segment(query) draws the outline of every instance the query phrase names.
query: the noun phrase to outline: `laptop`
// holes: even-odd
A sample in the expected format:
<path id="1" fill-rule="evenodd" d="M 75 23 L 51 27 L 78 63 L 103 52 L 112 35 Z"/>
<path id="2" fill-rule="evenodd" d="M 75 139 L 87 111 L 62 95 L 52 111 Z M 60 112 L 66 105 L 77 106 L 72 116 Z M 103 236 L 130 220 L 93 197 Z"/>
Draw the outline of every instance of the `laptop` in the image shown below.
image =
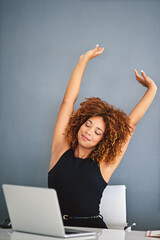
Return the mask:
<path id="1" fill-rule="evenodd" d="M 4 194 L 9 215 L 12 225 L 13 230 L 15 231 L 31 233 L 43 235 L 59 237 L 66 238 L 70 237 L 87 236 L 91 236 L 96 237 L 96 232 L 92 231 L 83 231 L 75 228 L 71 229 L 71 228 L 64 227 L 61 213 L 57 195 L 56 191 L 53 189 L 34 187 L 14 185 L 3 184 L 2 187 Z"/>

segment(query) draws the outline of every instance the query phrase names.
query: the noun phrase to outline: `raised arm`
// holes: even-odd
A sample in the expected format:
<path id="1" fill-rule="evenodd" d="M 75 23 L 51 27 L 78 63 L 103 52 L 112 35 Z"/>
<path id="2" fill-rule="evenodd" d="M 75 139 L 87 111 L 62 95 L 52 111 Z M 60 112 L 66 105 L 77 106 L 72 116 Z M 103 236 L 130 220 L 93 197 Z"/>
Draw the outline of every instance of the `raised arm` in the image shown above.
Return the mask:
<path id="1" fill-rule="evenodd" d="M 99 48 L 99 45 L 97 44 L 94 49 L 91 50 L 80 56 L 79 61 L 72 74 L 67 87 L 66 90 L 63 100 L 63 102 L 68 102 L 74 104 L 79 94 L 80 87 L 82 78 L 87 64 L 90 59 L 99 55 L 103 53 L 104 48 Z"/>
<path id="2" fill-rule="evenodd" d="M 135 71 L 136 79 L 145 87 L 147 87 L 147 91 L 146 92 L 142 98 L 138 103 L 133 109 L 129 115 L 130 120 L 130 124 L 133 129 L 133 130 L 126 140 L 124 145 L 123 145 L 121 150 L 121 154 L 116 156 L 115 159 L 115 163 L 110 165 L 109 168 L 107 165 L 107 168 L 103 162 L 101 168 L 104 169 L 104 175 L 106 179 L 107 183 L 115 170 L 118 166 L 122 159 L 124 154 L 125 154 L 126 150 L 134 132 L 137 124 L 143 116 L 149 107 L 153 100 L 155 96 L 157 89 L 157 87 L 153 80 L 148 77 L 143 71 L 141 71 L 142 75 L 142 76 L 139 75 L 136 69 Z"/>
<path id="3" fill-rule="evenodd" d="M 80 87 L 82 79 L 86 66 L 88 62 L 89 61 L 85 58 L 80 57 L 78 63 L 75 68 L 71 76 L 67 86 L 63 100 L 63 102 L 65 102 L 69 103 L 73 105 L 78 97 L 80 89 Z"/>
<path id="4" fill-rule="evenodd" d="M 60 108 L 56 122 L 53 136 L 51 154 L 50 169 L 53 167 L 56 162 L 57 158 L 62 154 L 59 153 L 62 153 L 70 147 L 63 134 L 67 125 L 69 121 L 70 117 L 74 110 L 74 104 L 79 94 L 80 87 L 83 75 L 87 64 L 90 59 L 99 55 L 103 52 L 104 48 L 100 48 L 96 45 L 97 46 L 93 49 L 80 56 L 79 60 L 71 76 L 66 89 Z"/>
<path id="5" fill-rule="evenodd" d="M 141 71 L 142 76 L 139 75 L 136 69 L 135 68 L 135 72 L 136 78 L 143 86 L 147 88 L 147 90 L 142 98 L 134 108 L 129 115 L 129 117 L 133 126 L 136 126 L 137 124 L 143 116 L 149 107 L 153 100 L 156 94 L 157 88 L 157 87 L 153 80 L 147 76 L 144 72 L 145 71 Z"/>

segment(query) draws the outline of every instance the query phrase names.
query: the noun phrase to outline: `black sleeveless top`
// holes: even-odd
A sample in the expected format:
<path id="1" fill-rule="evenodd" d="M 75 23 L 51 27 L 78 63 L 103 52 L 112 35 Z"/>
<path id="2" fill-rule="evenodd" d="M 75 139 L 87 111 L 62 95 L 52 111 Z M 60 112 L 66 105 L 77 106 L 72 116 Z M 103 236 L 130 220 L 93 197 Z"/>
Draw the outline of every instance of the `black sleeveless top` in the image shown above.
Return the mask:
<path id="1" fill-rule="evenodd" d="M 99 214 L 99 206 L 103 191 L 107 185 L 101 174 L 100 169 L 98 163 L 94 162 L 91 158 L 82 159 L 74 156 L 74 152 L 73 149 L 69 149 L 61 156 L 59 160 L 55 165 L 48 173 L 48 188 L 54 188 L 57 192 L 58 197 L 62 215 L 66 214 L 72 216 L 94 216 Z"/>

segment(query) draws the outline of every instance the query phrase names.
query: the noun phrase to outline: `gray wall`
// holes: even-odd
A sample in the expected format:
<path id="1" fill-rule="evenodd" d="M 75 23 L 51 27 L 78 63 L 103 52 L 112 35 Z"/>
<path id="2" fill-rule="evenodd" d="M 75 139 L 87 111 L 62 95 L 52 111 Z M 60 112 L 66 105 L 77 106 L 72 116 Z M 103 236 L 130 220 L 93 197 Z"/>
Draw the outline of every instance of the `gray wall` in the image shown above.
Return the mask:
<path id="1" fill-rule="evenodd" d="M 54 126 L 64 92 L 72 72 L 78 61 L 81 54 L 93 47 L 98 43 L 105 48 L 103 54 L 89 62 L 83 77 L 80 93 L 74 109 L 79 108 L 79 103 L 86 97 L 97 96 L 122 109 L 128 114 L 141 98 L 146 90 L 136 80 L 133 71 L 135 67 L 139 72 L 142 68 L 156 83 L 159 88 L 159 77 L 160 47 L 159 43 L 160 33 L 160 1 L 152 0 L 109 1 L 97 0 L 19 0 L 1 0 L 0 27 L 0 139 L 0 186 L 4 183 L 47 187 L 47 176 L 49 165 L 52 140 Z M 128 222 L 137 222 L 137 230 L 157 229 L 160 225 L 160 135 L 160 109 L 159 104 L 160 98 L 158 89 L 156 97 L 147 112 L 139 123 L 121 163 L 110 180 L 110 184 L 125 184 L 127 188 L 127 208 Z M 0 221 L 8 216 L 1 187 L 0 188 Z"/>

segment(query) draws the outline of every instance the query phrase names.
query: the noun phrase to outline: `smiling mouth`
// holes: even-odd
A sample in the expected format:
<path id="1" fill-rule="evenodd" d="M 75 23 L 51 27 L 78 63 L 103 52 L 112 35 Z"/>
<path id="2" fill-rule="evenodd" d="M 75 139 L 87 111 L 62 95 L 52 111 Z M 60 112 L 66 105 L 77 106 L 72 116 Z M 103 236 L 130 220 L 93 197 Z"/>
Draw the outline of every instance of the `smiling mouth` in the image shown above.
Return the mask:
<path id="1" fill-rule="evenodd" d="M 91 141 L 89 139 L 82 134 L 83 139 L 87 141 Z"/>

